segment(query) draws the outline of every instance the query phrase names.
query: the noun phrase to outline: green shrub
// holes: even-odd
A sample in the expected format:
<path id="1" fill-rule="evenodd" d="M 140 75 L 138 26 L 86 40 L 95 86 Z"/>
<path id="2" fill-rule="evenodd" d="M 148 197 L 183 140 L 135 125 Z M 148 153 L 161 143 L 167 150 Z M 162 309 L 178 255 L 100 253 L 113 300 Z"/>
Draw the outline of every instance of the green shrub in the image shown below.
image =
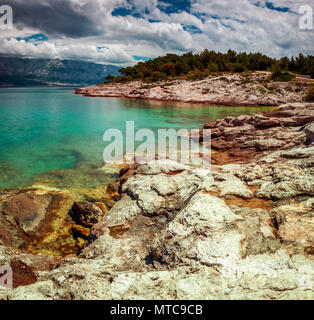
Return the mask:
<path id="1" fill-rule="evenodd" d="M 267 92 L 267 89 L 263 87 L 258 87 L 257 90 L 261 93 L 263 94 Z"/>
<path id="2" fill-rule="evenodd" d="M 246 71 L 246 70 L 245 66 L 239 63 L 235 63 L 234 65 L 233 63 L 232 70 L 234 72 L 236 72 L 241 73 Z"/>
<path id="3" fill-rule="evenodd" d="M 108 80 L 106 81 L 111 82 L 115 80 L 115 77 L 112 75 L 110 74 L 103 79 Z"/>
<path id="4" fill-rule="evenodd" d="M 196 69 L 192 71 L 189 71 L 188 75 L 187 76 L 188 80 L 196 81 L 197 80 L 201 80 L 205 78 L 205 74 L 204 73 L 197 69 Z"/>
<path id="5" fill-rule="evenodd" d="M 167 77 L 168 76 L 164 73 L 158 71 L 154 71 L 156 72 L 153 72 L 152 77 L 151 77 L 153 82 L 155 82 L 161 80 L 165 80 Z"/>
<path id="6" fill-rule="evenodd" d="M 309 88 L 308 91 L 307 95 L 305 99 L 306 101 L 310 102 L 314 102 L 314 86 L 313 86 Z"/>
<path id="7" fill-rule="evenodd" d="M 267 88 L 269 91 L 274 93 L 275 92 L 280 93 L 281 91 L 279 87 L 274 85 L 270 85 L 272 86 L 267 86 Z"/>
<path id="8" fill-rule="evenodd" d="M 275 73 L 274 71 L 271 77 L 271 80 L 281 82 L 288 82 L 295 78 L 295 75 L 294 75 L 289 72 L 276 71 Z"/>

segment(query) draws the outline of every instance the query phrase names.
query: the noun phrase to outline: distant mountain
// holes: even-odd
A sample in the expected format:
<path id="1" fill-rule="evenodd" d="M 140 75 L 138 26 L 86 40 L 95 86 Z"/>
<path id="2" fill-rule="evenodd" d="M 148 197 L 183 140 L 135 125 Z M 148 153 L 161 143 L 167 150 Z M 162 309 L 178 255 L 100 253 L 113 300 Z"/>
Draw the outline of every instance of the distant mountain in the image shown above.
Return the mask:
<path id="1" fill-rule="evenodd" d="M 4 57 L 0 56 L 0 86 L 11 86 L 44 85 L 61 85 L 84 86 L 99 83 L 104 81 L 104 77 L 110 74 L 115 75 L 119 75 L 119 67 L 111 65 L 102 65 L 84 61 L 64 60 L 56 59 L 52 60 L 46 59 L 28 59 Z"/>

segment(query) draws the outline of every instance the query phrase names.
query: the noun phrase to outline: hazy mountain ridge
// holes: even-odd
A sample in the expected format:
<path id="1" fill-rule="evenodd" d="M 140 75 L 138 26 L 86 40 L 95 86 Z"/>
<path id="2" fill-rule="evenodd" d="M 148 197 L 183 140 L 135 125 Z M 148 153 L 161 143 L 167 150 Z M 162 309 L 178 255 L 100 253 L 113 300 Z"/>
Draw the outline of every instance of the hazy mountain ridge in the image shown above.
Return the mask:
<path id="1" fill-rule="evenodd" d="M 103 81 L 105 76 L 112 74 L 119 75 L 119 67 L 111 65 L 102 65 L 84 61 L 52 59 L 28 59 L 5 57 L 0 57 L 0 85 L 4 86 L 11 85 L 71 85 L 78 86 L 94 84 Z"/>

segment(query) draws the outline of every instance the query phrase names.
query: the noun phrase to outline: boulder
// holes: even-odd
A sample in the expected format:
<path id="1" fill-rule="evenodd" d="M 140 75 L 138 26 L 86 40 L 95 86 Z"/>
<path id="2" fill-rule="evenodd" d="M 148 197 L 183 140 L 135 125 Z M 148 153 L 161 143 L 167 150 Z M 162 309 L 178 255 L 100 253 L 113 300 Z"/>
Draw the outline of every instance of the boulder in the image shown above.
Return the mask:
<path id="1" fill-rule="evenodd" d="M 52 196 L 48 194 L 44 195 L 40 195 L 30 192 L 25 193 L 20 193 L 13 197 L 6 203 L 4 211 L 6 215 L 15 220 L 18 224 L 24 231 L 26 233 L 30 235 L 36 232 L 48 213 L 48 208 L 52 200 Z"/>
<path id="2" fill-rule="evenodd" d="M 89 228 L 91 227 L 99 221 L 103 215 L 103 212 L 98 206 L 91 203 L 85 202 L 75 202 L 71 210 L 71 216 L 73 220 L 75 223 L 83 226 Z"/>

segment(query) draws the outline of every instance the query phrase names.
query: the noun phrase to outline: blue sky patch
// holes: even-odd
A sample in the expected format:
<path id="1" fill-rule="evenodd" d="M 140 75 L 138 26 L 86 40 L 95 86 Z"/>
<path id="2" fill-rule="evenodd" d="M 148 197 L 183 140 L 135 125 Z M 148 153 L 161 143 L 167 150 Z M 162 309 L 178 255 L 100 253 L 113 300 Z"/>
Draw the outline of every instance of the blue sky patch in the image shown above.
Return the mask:
<path id="1" fill-rule="evenodd" d="M 191 6 L 191 1 L 189 0 L 161 0 L 163 1 L 158 1 L 158 8 L 162 11 L 168 14 L 173 13 L 177 13 L 183 11 L 185 11 L 190 12 Z"/>
<path id="2" fill-rule="evenodd" d="M 284 13 L 286 12 L 293 13 L 290 8 L 286 7 L 277 7 L 272 3 L 274 2 L 270 2 L 266 1 L 265 4 L 265 6 L 261 4 L 261 2 L 259 1 L 255 3 L 253 3 L 253 4 L 258 7 L 265 7 L 270 10 L 276 10 L 274 11 L 284 12 Z"/>
<path id="3" fill-rule="evenodd" d="M 192 34 L 199 34 L 203 33 L 200 29 L 193 25 L 182 25 L 184 30 L 187 31 Z"/>
<path id="4" fill-rule="evenodd" d="M 130 15 L 136 18 L 142 18 L 144 17 L 133 9 L 127 9 L 123 7 L 118 7 L 120 8 L 115 8 L 112 12 L 112 16 L 126 16 Z"/>
<path id="5" fill-rule="evenodd" d="M 290 8 L 286 7 L 275 7 L 273 3 L 271 2 L 267 2 L 266 0 L 266 8 L 271 9 L 269 10 L 274 10 L 282 12 L 291 12 Z"/>
<path id="6" fill-rule="evenodd" d="M 31 42 L 35 44 L 36 44 L 40 42 L 48 41 L 48 37 L 45 35 L 41 33 L 37 33 L 39 34 L 36 34 L 21 38 L 22 37 L 18 37 L 15 39 L 19 41 L 24 40 L 26 42 Z"/>
<path id="7" fill-rule="evenodd" d="M 148 19 L 148 22 L 153 23 L 158 23 L 163 21 L 156 19 L 155 19 Z"/>
<path id="8" fill-rule="evenodd" d="M 105 46 L 97 46 L 97 52 L 102 52 L 104 48 L 105 49 L 109 50 L 109 47 Z"/>
<path id="9" fill-rule="evenodd" d="M 206 13 L 196 12 L 193 14 L 204 23 L 208 18 L 208 15 Z"/>
<path id="10" fill-rule="evenodd" d="M 142 61 L 140 60 L 144 61 L 148 61 L 154 59 L 152 58 L 140 56 L 133 56 L 133 58 L 137 61 Z"/>
<path id="11" fill-rule="evenodd" d="M 157 7 L 163 12 L 168 14 L 182 12 L 180 11 L 185 11 L 190 12 L 191 7 L 191 3 L 190 0 L 159 0 L 158 3 Z M 136 18 L 144 18 L 141 14 L 137 12 L 136 8 L 132 5 L 132 9 L 124 7 L 115 8 L 112 12 L 112 16 L 126 16 L 130 15 Z M 148 9 L 146 8 L 144 13 L 148 14 L 150 13 Z M 129 1 L 127 2 L 130 4 L 133 2 Z"/>

